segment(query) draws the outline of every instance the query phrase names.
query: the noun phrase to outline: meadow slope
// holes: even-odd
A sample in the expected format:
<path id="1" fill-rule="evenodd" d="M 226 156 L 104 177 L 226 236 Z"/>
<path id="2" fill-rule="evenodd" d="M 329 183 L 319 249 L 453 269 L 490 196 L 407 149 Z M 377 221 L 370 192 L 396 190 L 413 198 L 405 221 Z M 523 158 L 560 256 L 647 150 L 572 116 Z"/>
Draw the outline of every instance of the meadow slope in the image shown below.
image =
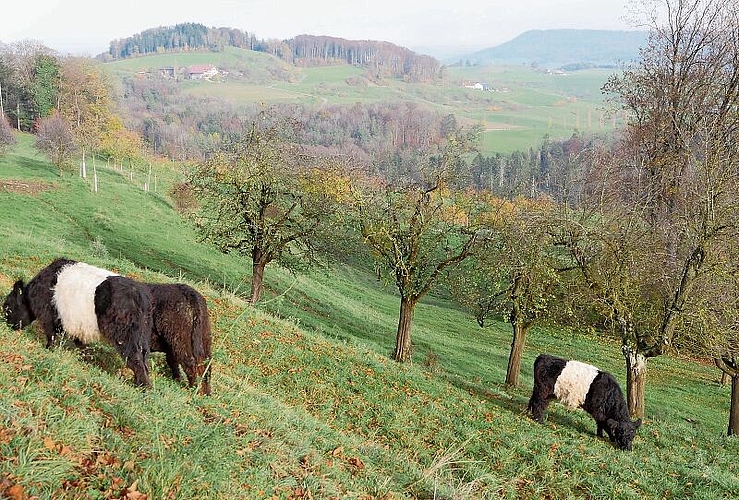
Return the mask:
<path id="1" fill-rule="evenodd" d="M 18 146 L 0 161 L 0 288 L 4 296 L 16 278 L 28 279 L 60 254 L 150 281 L 184 281 L 198 288 L 208 299 L 214 329 L 213 396 L 202 397 L 170 380 L 162 356 L 153 355 L 151 391 L 135 389 L 130 373 L 109 346 L 97 345 L 78 351 L 70 346 L 47 350 L 35 325 L 19 333 L 0 324 L 0 494 L 12 498 L 238 499 L 283 498 L 403 498 L 644 499 L 681 498 L 711 499 L 739 497 L 739 440 L 725 437 L 730 389 L 720 386 L 715 368 L 689 360 L 664 357 L 651 361 L 647 389 L 647 418 L 628 454 L 595 437 L 595 425 L 587 414 L 552 404 L 546 425 L 535 424 L 526 414 L 533 358 L 541 351 L 580 358 L 613 372 L 623 386 L 623 362 L 618 345 L 598 335 L 541 328 L 532 333 L 524 359 L 523 386 L 512 390 L 503 386 L 510 336 L 509 326 L 498 322 L 483 330 L 460 309 L 436 296 L 419 305 L 414 330 L 414 362 L 400 365 L 390 360 L 398 303 L 397 297 L 362 269 L 344 265 L 296 277 L 277 267 L 268 268 L 266 301 L 255 309 L 241 298 L 248 290 L 249 261 L 237 256 L 226 256 L 196 242 L 195 233 L 177 216 L 166 193 L 168 184 L 180 175 L 174 166 L 157 165 L 158 192 L 143 191 L 139 177 L 98 166 L 101 192 L 92 193 L 89 182 L 69 173 L 59 178 L 55 168 L 32 150 L 30 136 L 20 136 Z"/>

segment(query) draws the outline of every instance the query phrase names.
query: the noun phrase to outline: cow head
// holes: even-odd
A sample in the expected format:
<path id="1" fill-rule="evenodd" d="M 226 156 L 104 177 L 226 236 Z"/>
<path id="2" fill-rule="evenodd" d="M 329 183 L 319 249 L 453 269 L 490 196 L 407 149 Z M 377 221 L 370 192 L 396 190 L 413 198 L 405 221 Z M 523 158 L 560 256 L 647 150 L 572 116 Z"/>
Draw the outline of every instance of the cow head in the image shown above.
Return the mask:
<path id="1" fill-rule="evenodd" d="M 6 323 L 13 329 L 20 329 L 28 325 L 35 319 L 26 299 L 26 291 L 23 283 L 20 279 L 14 285 L 12 290 L 5 299 L 3 306 L 3 313 Z"/>
<path id="2" fill-rule="evenodd" d="M 641 419 L 634 421 L 617 421 L 613 419 L 607 419 L 607 425 L 611 439 L 620 449 L 628 451 L 632 450 L 632 442 L 636 434 L 637 429 L 639 428 L 642 422 Z"/>

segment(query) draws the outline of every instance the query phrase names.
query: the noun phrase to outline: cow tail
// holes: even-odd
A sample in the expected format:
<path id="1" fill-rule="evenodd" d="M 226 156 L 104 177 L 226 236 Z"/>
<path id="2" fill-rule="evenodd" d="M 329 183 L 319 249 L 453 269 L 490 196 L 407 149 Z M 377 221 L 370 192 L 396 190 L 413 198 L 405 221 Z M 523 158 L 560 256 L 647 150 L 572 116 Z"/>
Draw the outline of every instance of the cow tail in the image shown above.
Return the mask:
<path id="1" fill-rule="evenodd" d="M 210 357 L 211 329 L 207 304 L 205 298 L 196 291 L 191 289 L 188 294 L 193 313 L 193 329 L 191 338 L 192 346 L 192 352 L 196 359 L 201 360 Z"/>
<path id="2" fill-rule="evenodd" d="M 193 319 L 193 329 L 191 338 L 193 354 L 196 360 L 201 360 L 206 357 L 205 342 L 206 328 L 208 328 L 209 324 L 207 316 L 207 311 L 204 311 L 196 297 L 192 297 L 192 305 L 195 312 Z"/>

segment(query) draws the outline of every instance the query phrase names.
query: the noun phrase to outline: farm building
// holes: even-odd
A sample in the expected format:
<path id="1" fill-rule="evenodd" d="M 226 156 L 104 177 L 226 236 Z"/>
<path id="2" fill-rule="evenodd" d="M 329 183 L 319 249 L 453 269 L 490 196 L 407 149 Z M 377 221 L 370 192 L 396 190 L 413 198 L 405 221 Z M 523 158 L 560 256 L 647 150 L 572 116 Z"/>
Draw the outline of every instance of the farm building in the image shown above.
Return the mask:
<path id="1" fill-rule="evenodd" d="M 208 64 L 204 65 L 192 65 L 187 67 L 187 72 L 188 78 L 192 80 L 205 79 L 209 79 L 218 74 L 219 72 L 217 68 L 213 65 Z"/>

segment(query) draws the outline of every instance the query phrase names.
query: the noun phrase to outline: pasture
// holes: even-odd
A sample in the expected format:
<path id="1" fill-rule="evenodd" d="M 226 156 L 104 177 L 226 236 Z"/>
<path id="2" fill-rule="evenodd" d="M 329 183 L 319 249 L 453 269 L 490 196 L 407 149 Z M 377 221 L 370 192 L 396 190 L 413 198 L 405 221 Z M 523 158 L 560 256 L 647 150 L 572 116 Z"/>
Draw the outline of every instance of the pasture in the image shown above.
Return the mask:
<path id="1" fill-rule="evenodd" d="M 481 149 L 484 154 L 506 153 L 538 146 L 547 137 L 561 139 L 570 137 L 573 133 L 600 134 L 610 131 L 621 122 L 622 117 L 607 106 L 601 88 L 615 70 L 596 68 L 556 74 L 525 66 L 445 67 L 442 71 L 443 77 L 439 82 L 424 84 L 404 82 L 396 79 L 370 80 L 361 67 L 340 66 L 301 68 L 290 65 L 269 55 L 230 47 L 224 52 L 163 54 L 112 62 L 105 65 L 115 74 L 131 76 L 139 70 L 155 78 L 159 67 L 180 68 L 194 64 L 213 64 L 230 73 L 213 81 L 181 81 L 184 90 L 194 95 L 219 97 L 237 104 L 295 102 L 313 105 L 407 101 L 432 108 L 444 114 L 454 114 L 461 123 L 482 125 L 483 132 Z M 477 90 L 464 87 L 474 83 L 486 83 L 491 90 Z"/>
<path id="2" fill-rule="evenodd" d="M 193 232 L 172 209 L 166 185 L 179 177 L 172 164 L 154 166 L 161 177 L 158 192 L 143 192 L 140 180 L 100 166 L 100 191 L 93 194 L 89 182 L 69 173 L 60 178 L 54 166 L 34 153 L 30 136 L 19 136 L 20 142 L 0 163 L 0 293 L 6 294 L 17 277 L 28 279 L 60 254 L 148 282 L 186 282 L 206 296 L 213 326 L 212 396 L 204 396 L 171 379 L 163 355 L 152 355 L 151 391 L 137 389 L 115 350 L 104 345 L 78 351 L 69 346 L 48 351 L 36 324 L 20 333 L 0 324 L 0 493 L 43 499 L 88 498 L 244 498 L 429 499 L 434 498 L 591 499 L 736 498 L 739 494 L 739 439 L 725 437 L 730 389 L 718 385 L 719 372 L 710 365 L 668 356 L 650 360 L 647 387 L 647 415 L 628 453 L 595 436 L 595 425 L 588 414 L 551 403 L 544 426 L 533 421 L 524 411 L 531 393 L 533 360 L 540 351 L 586 361 L 612 373 L 624 386 L 624 364 L 618 344 L 598 333 L 539 328 L 532 331 L 524 358 L 523 387 L 503 387 L 511 331 L 503 321 L 481 330 L 472 318 L 442 297 L 429 297 L 415 313 L 413 362 L 400 366 L 389 359 L 397 318 L 398 298 L 375 280 L 367 265 L 338 264 L 330 269 L 294 276 L 279 267 L 267 267 L 265 301 L 255 308 L 246 303 L 250 263 L 242 257 L 221 254 L 197 241 Z"/>

